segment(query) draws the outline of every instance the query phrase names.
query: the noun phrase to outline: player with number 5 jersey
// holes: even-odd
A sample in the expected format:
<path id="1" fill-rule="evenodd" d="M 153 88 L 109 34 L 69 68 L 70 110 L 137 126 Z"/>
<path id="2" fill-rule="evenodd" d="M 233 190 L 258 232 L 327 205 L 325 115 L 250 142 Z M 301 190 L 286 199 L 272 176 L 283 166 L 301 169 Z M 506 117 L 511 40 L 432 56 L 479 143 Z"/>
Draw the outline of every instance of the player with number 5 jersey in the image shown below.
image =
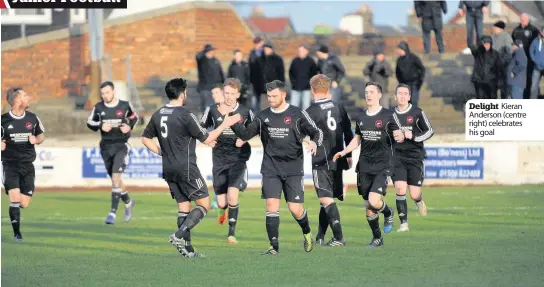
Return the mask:
<path id="1" fill-rule="evenodd" d="M 195 115 L 183 106 L 187 97 L 186 91 L 187 83 L 184 79 L 178 78 L 169 81 L 166 85 L 165 90 L 170 103 L 154 112 L 142 136 L 142 143 L 154 153 L 162 156 L 163 177 L 169 186 L 172 198 L 178 203 L 178 214 L 177 221 L 178 231 L 169 237 L 170 243 L 185 257 L 199 257 L 192 246 L 190 239 L 190 230 L 198 224 L 211 208 L 206 183 L 199 170 L 195 150 L 197 140 L 205 144 L 209 144 L 215 141 L 224 130 L 240 120 L 240 115 L 225 116 L 222 124 L 213 131 L 209 132 L 201 126 Z M 191 210 L 191 201 L 195 201 L 196 207 Z M 159 145 L 152 139 L 158 137 Z"/>

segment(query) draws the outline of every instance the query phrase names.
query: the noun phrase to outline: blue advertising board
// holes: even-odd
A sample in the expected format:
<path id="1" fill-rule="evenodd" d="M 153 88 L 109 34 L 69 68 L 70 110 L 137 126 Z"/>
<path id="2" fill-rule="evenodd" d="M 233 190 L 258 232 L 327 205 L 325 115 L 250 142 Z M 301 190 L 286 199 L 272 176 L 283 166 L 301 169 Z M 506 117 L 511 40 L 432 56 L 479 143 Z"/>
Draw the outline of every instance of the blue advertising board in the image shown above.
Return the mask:
<path id="1" fill-rule="evenodd" d="M 144 147 L 135 147 L 130 149 L 130 154 L 128 160 L 128 165 L 123 176 L 127 178 L 162 178 L 162 160 L 160 156 L 154 154 Z M 84 148 L 82 154 L 82 160 L 83 164 L 82 173 L 83 178 L 106 178 L 108 177 L 99 148 Z"/>
<path id="2" fill-rule="evenodd" d="M 425 179 L 483 179 L 484 171 L 484 148 L 480 147 L 426 147 L 427 157 L 425 161 Z"/>

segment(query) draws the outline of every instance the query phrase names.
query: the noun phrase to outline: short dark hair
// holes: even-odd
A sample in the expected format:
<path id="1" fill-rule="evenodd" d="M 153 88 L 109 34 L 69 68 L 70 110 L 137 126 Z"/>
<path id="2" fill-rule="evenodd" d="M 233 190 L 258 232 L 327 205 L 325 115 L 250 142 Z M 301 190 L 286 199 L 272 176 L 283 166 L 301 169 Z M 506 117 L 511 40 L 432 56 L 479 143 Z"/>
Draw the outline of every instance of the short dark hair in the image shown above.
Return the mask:
<path id="1" fill-rule="evenodd" d="M 218 88 L 222 90 L 223 90 L 224 86 L 223 83 L 218 83 L 213 85 L 211 90 Z"/>
<path id="2" fill-rule="evenodd" d="M 236 54 L 237 53 L 242 51 L 239 49 L 235 49 L 233 52 L 233 54 Z"/>
<path id="3" fill-rule="evenodd" d="M 379 93 L 383 93 L 383 89 L 381 85 L 380 84 L 376 82 L 370 81 L 365 84 L 365 90 L 366 88 L 366 87 L 370 86 L 374 86 L 378 89 Z"/>
<path id="4" fill-rule="evenodd" d="M 104 82 L 100 85 L 100 89 L 104 88 L 108 86 L 110 86 L 113 90 L 114 88 L 114 84 L 110 81 L 106 81 Z"/>
<path id="5" fill-rule="evenodd" d="M 166 86 L 165 87 L 165 91 L 168 99 L 173 100 L 177 100 L 182 93 L 185 93 L 187 86 L 187 81 L 182 78 L 174 78 L 167 82 Z"/>
<path id="6" fill-rule="evenodd" d="M 278 89 L 283 92 L 286 92 L 286 84 L 279 80 L 275 80 L 266 84 L 266 88 L 267 92 L 269 92 L 275 89 Z"/>
<path id="7" fill-rule="evenodd" d="M 16 98 L 21 90 L 23 90 L 22 87 L 15 87 L 8 89 L 7 93 L 6 98 L 7 101 L 10 106 L 13 106 L 14 99 Z"/>
<path id="8" fill-rule="evenodd" d="M 411 91 L 410 86 L 406 84 L 400 83 L 400 85 L 399 83 L 395 89 L 395 95 L 396 95 L 399 88 L 407 88 L 409 92 L 409 95 L 411 95 Z"/>

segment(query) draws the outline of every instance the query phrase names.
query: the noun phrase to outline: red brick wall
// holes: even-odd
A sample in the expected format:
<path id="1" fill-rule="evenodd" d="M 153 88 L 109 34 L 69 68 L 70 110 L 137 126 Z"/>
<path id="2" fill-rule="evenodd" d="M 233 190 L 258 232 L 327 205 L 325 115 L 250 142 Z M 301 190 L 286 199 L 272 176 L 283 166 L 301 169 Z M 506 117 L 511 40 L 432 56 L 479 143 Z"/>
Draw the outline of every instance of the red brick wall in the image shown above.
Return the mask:
<path id="1" fill-rule="evenodd" d="M 180 76 L 196 66 L 195 55 L 207 43 L 212 43 L 218 48 L 217 55 L 221 60 L 231 59 L 233 50 L 238 48 L 247 53 L 252 48 L 251 37 L 232 10 L 193 9 L 106 28 L 104 33 L 105 37 L 105 52 L 111 55 L 112 74 L 115 79 L 126 80 L 125 54 L 132 53 L 131 61 L 133 78 L 138 83 L 145 83 L 153 76 Z M 71 87 L 89 82 L 89 65 L 90 59 L 87 35 L 71 38 L 40 43 L 33 46 L 12 50 L 2 51 L 2 78 L 1 82 L 3 93 L 11 86 L 23 86 L 31 94 L 38 98 L 64 97 Z"/>

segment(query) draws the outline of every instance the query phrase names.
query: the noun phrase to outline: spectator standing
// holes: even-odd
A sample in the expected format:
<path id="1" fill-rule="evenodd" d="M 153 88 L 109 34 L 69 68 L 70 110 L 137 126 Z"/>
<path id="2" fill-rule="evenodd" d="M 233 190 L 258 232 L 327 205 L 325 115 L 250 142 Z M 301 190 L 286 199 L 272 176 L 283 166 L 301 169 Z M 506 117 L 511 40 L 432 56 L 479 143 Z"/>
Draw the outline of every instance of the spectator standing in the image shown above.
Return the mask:
<path id="1" fill-rule="evenodd" d="M 497 90 L 498 82 L 502 74 L 503 66 L 499 53 L 492 48 L 493 45 L 491 36 L 485 35 L 482 38 L 481 44 L 477 47 L 473 46 L 470 47 L 472 53 L 474 57 L 474 65 L 472 77 L 472 81 L 475 87 L 476 93 L 478 99 L 497 99 Z"/>
<path id="2" fill-rule="evenodd" d="M 215 84 L 223 83 L 224 79 L 224 76 L 221 64 L 217 58 L 215 58 L 215 48 L 210 44 L 206 44 L 203 50 L 196 55 L 197 68 L 198 72 L 198 79 L 197 92 L 199 92 L 201 99 L 201 111 L 203 112 L 206 108 L 214 103 L 211 91 Z"/>
<path id="3" fill-rule="evenodd" d="M 291 96 L 291 104 L 305 110 L 310 106 L 312 97 L 310 87 L 310 79 L 317 74 L 317 66 L 314 60 L 308 56 L 309 52 L 307 46 L 302 45 L 297 48 L 297 57 L 292 60 L 289 70 L 289 76 L 292 87 Z"/>
<path id="4" fill-rule="evenodd" d="M 248 61 L 250 72 L 250 81 L 252 85 L 253 89 L 253 97 L 251 98 L 253 110 L 254 114 L 258 114 L 261 109 L 261 96 L 266 93 L 264 79 L 262 69 L 262 57 L 264 53 L 264 40 L 258 36 L 253 39 L 254 49 L 251 50 Z"/>
<path id="5" fill-rule="evenodd" d="M 279 80 L 280 81 L 285 82 L 285 69 L 284 62 L 281 56 L 277 55 L 274 51 L 271 43 L 267 43 L 263 46 L 264 48 L 264 53 L 262 59 L 264 84 L 269 83 L 275 80 Z"/>
<path id="6" fill-rule="evenodd" d="M 504 31 L 506 25 L 503 21 L 499 21 L 494 24 L 492 40 L 493 44 L 493 49 L 499 53 L 501 60 L 504 66 L 503 69 L 506 70 L 510 61 L 512 57 L 512 50 L 513 42 L 512 38 L 508 32 Z M 506 84 L 506 77 L 499 78 L 498 86 L 501 92 L 501 99 L 507 99 L 510 93 L 508 90 L 509 85 Z M 506 73 L 505 76 L 509 76 Z"/>
<path id="7" fill-rule="evenodd" d="M 540 95 L 540 90 L 539 86 L 541 77 L 544 75 L 544 28 L 543 26 L 539 36 L 533 40 L 530 49 L 530 57 L 534 63 L 534 69 L 532 74 L 531 87 L 531 99 L 537 99 Z"/>
<path id="8" fill-rule="evenodd" d="M 515 42 L 512 48 L 513 52 L 513 56 L 509 63 L 507 71 L 507 81 L 512 99 L 523 99 L 523 95 L 526 84 L 527 72 L 527 68 L 528 60 L 524 50 L 522 40 L 518 39 Z"/>
<path id="9" fill-rule="evenodd" d="M 250 78 L 250 70 L 248 62 L 243 60 L 243 53 L 239 50 L 234 50 L 234 58 L 229 67 L 227 74 L 227 78 L 235 78 L 239 80 L 241 84 L 240 93 L 241 94 L 239 100 L 241 104 L 247 107 L 251 108 L 251 104 L 248 98 L 247 92 L 250 84 L 251 83 Z"/>
<path id="10" fill-rule="evenodd" d="M 411 99 L 410 101 L 413 106 L 418 107 L 419 95 L 419 91 L 423 83 L 425 76 L 425 68 L 420 58 L 416 55 L 410 51 L 408 43 L 405 41 L 401 41 L 397 47 L 396 51 L 398 56 L 396 64 L 396 77 L 399 84 L 405 84 L 410 87 L 411 95 Z"/>
<path id="11" fill-rule="evenodd" d="M 479 43 L 480 39 L 483 34 L 483 15 L 487 13 L 489 1 L 460 1 L 459 6 L 459 12 L 458 12 L 460 16 L 466 15 L 466 23 L 467 43 L 467 47 L 472 47 Z M 476 33 L 476 42 L 474 39 L 474 29 Z"/>
<path id="12" fill-rule="evenodd" d="M 442 13 L 447 14 L 447 5 L 446 1 L 414 1 L 416 16 L 420 19 L 422 27 L 423 37 L 424 50 L 426 54 L 430 54 L 431 50 L 430 35 L 433 30 L 437 44 L 439 53 L 443 53 L 444 51 L 443 35 L 442 30 L 443 28 Z"/>
<path id="13" fill-rule="evenodd" d="M 526 55 L 528 59 L 527 70 L 527 80 L 524 92 L 524 99 L 529 99 L 531 95 L 531 89 L 532 75 L 534 68 L 534 63 L 530 57 L 529 49 L 532 43 L 538 36 L 539 32 L 538 28 L 530 23 L 530 19 L 528 14 L 523 13 L 520 17 L 520 24 L 514 29 L 512 33 L 512 37 L 514 41 L 521 40 Z"/>
<path id="14" fill-rule="evenodd" d="M 383 89 L 382 106 L 386 108 L 390 108 L 390 100 L 388 92 L 388 79 L 392 74 L 392 70 L 390 65 L 385 59 L 384 51 L 378 48 L 374 50 L 374 58 L 367 63 L 363 71 L 364 75 L 369 77 L 369 81 L 379 83 Z"/>
<path id="15" fill-rule="evenodd" d="M 339 57 L 334 54 L 329 52 L 328 46 L 322 44 L 316 53 L 319 59 L 317 64 L 319 73 L 323 74 L 332 80 L 331 87 L 332 100 L 339 103 L 341 96 L 341 91 L 339 85 L 341 81 L 345 75 L 345 69 Z"/>

